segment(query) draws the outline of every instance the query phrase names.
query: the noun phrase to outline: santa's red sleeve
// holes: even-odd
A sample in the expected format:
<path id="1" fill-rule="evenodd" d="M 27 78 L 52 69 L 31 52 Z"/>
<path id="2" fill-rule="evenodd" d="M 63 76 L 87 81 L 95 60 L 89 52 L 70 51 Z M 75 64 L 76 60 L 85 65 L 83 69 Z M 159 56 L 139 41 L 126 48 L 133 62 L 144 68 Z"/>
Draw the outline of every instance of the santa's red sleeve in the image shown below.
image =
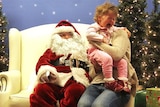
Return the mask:
<path id="1" fill-rule="evenodd" d="M 65 66 L 61 65 L 57 66 L 54 66 L 53 63 L 59 59 L 59 58 L 63 56 L 64 55 L 56 55 L 53 51 L 52 53 L 51 49 L 47 49 L 39 59 L 36 65 L 36 75 L 39 69 L 42 65 L 48 65 L 54 67 L 55 67 L 58 72 L 66 72 L 66 73 L 71 71 L 69 66 Z"/>
<path id="2" fill-rule="evenodd" d="M 56 55 L 53 51 L 52 53 L 51 49 L 47 49 L 44 53 L 39 59 L 37 63 L 36 68 L 37 79 L 39 83 L 41 82 L 40 79 L 41 75 L 47 72 L 48 71 L 49 71 L 57 77 L 57 81 L 54 83 L 56 84 L 63 87 L 68 80 L 73 76 L 73 77 L 76 81 L 81 83 L 86 86 L 90 85 L 89 84 L 89 80 L 87 76 L 86 75 L 86 71 L 84 69 L 80 68 L 70 68 L 70 66 L 60 65 L 54 65 L 54 63 L 58 60 L 60 60 L 58 59 L 64 55 Z"/>
<path id="3" fill-rule="evenodd" d="M 72 77 L 72 75 L 70 67 L 71 66 L 57 65 L 55 67 L 54 63 L 58 60 L 60 60 L 58 59 L 64 55 L 56 55 L 53 51 L 52 53 L 51 49 L 47 49 L 39 59 L 36 65 L 36 70 L 37 78 L 38 82 L 42 82 L 40 80 L 41 75 L 47 72 L 48 71 L 49 71 L 57 77 L 57 81 L 56 84 L 62 86 L 64 86 L 67 81 Z"/>

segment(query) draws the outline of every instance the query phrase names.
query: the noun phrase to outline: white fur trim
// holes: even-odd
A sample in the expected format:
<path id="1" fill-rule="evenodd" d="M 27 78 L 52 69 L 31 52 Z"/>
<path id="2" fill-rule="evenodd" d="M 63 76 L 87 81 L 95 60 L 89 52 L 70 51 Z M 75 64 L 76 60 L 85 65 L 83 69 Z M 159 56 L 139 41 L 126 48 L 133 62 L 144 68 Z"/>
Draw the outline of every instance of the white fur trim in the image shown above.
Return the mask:
<path id="1" fill-rule="evenodd" d="M 63 32 L 75 32 L 74 28 L 70 26 L 59 26 L 61 27 L 57 27 L 55 28 L 53 33 L 55 34 Z"/>
<path id="2" fill-rule="evenodd" d="M 72 73 L 71 72 L 69 73 L 58 73 L 59 77 L 58 82 L 57 80 L 57 85 L 62 86 L 60 87 L 64 87 L 64 86 L 68 80 L 72 77 Z"/>
<path id="3" fill-rule="evenodd" d="M 118 77 L 119 80 L 128 81 L 128 78 L 126 77 Z"/>
<path id="4" fill-rule="evenodd" d="M 89 80 L 86 76 L 85 73 L 86 75 L 86 71 L 84 69 L 80 68 L 71 68 L 72 73 L 73 77 L 77 82 L 81 83 L 85 86 L 87 87 L 89 84 Z"/>
<path id="5" fill-rule="evenodd" d="M 55 82 L 54 80 L 54 84 L 56 84 L 62 87 L 65 85 L 68 80 L 72 77 L 72 73 L 71 72 L 69 73 L 61 73 L 57 72 L 56 68 L 53 67 L 48 65 L 43 65 L 43 67 L 42 65 L 38 71 L 37 77 L 37 81 L 38 83 L 42 83 L 40 80 L 41 75 L 42 75 L 48 71 L 49 71 L 57 77 L 56 80 Z"/>
<path id="6" fill-rule="evenodd" d="M 68 54 L 72 54 L 70 58 L 74 59 L 78 59 L 82 61 L 85 61 L 86 63 L 87 59 L 87 54 L 86 52 L 88 47 L 86 46 L 85 41 L 81 36 L 78 36 L 78 34 L 74 32 L 73 38 L 65 39 L 64 39 L 59 36 L 59 34 L 56 34 L 52 35 L 52 39 L 50 47 L 52 51 L 53 52 L 54 52 L 58 55 L 62 55 L 62 54 L 66 56 L 68 56 Z"/>
<path id="7" fill-rule="evenodd" d="M 58 74 L 56 69 L 54 67 L 47 65 L 42 65 L 39 69 L 37 75 L 37 81 L 41 83 L 40 79 L 42 75 L 48 71 L 49 71 L 55 75 L 56 75 L 57 79 L 58 78 Z"/>

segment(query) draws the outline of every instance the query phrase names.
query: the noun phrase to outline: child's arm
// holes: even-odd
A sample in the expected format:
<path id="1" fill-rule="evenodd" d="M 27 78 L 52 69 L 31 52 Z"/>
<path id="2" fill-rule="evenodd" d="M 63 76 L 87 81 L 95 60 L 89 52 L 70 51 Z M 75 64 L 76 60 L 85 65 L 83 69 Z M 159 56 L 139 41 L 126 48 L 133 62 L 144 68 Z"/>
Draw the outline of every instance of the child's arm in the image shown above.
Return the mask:
<path id="1" fill-rule="evenodd" d="M 89 27 L 87 31 L 86 36 L 89 41 L 93 41 L 102 42 L 104 38 L 104 36 L 100 34 L 98 34 L 97 29 L 94 27 Z"/>

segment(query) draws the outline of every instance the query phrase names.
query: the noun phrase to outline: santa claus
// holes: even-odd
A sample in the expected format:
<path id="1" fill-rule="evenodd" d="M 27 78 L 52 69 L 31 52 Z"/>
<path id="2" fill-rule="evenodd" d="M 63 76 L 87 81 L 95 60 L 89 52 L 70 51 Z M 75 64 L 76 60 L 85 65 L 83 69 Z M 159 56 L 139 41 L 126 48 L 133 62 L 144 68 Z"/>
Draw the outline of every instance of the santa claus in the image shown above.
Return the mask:
<path id="1" fill-rule="evenodd" d="M 55 28 L 50 42 L 50 46 L 39 59 L 36 66 L 36 72 L 37 76 L 38 84 L 35 86 L 34 91 L 30 96 L 30 107 L 56 107 L 58 99 L 60 107 L 77 107 L 77 103 L 80 97 L 84 91 L 85 87 L 89 85 L 89 79 L 87 71 L 88 71 L 88 66 L 86 51 L 87 47 L 83 45 L 85 41 L 84 41 L 77 30 L 76 29 L 70 22 L 66 21 L 60 21 Z"/>

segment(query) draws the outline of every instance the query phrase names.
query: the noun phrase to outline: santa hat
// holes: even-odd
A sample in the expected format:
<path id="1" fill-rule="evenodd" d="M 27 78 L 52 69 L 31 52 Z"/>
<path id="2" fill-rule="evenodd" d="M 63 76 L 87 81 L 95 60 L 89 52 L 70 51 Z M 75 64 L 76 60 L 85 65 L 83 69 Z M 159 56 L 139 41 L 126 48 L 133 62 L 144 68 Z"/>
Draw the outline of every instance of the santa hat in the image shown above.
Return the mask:
<path id="1" fill-rule="evenodd" d="M 54 34 L 64 32 L 75 32 L 80 35 L 80 34 L 76 29 L 70 22 L 63 20 L 59 22 L 56 26 L 54 32 Z"/>

